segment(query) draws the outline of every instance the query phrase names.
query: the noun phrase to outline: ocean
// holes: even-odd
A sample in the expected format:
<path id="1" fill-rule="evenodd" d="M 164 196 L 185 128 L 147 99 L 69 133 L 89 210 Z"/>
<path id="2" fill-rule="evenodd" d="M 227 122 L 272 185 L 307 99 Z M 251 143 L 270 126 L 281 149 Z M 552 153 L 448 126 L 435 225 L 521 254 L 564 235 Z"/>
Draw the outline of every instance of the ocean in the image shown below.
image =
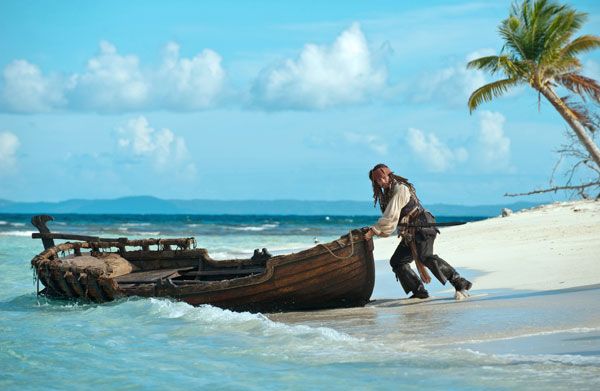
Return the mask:
<path id="1" fill-rule="evenodd" d="M 30 215 L 0 215 L 0 389 L 130 389 L 201 388 L 223 390 L 339 389 L 416 390 L 600 389 L 600 353 L 589 349 L 590 342 L 600 341 L 598 305 L 599 290 L 576 291 L 553 296 L 505 292 L 480 292 L 472 302 L 454 303 L 446 291 L 422 305 L 400 299 L 405 297 L 399 286 L 389 297 L 364 308 L 292 313 L 266 314 L 238 313 L 209 306 L 196 307 L 166 299 L 129 298 L 105 304 L 52 300 L 36 296 L 30 259 L 42 250 L 41 241 L 31 239 Z M 301 250 L 346 234 L 349 230 L 374 223 L 374 216 L 208 216 L 164 215 L 57 215 L 49 225 L 52 231 L 115 237 L 196 237 L 199 247 L 207 248 L 214 259 L 249 257 L 255 248 L 266 248 L 274 254 Z M 556 312 L 556 300 L 567 302 L 560 316 Z M 556 345 L 559 340 L 564 346 L 560 352 L 543 348 Z M 386 273 L 387 264 L 378 262 L 378 273 Z M 376 287 L 376 295 L 391 294 Z M 461 217 L 466 222 L 477 218 Z M 438 221 L 456 220 L 442 217 Z"/>

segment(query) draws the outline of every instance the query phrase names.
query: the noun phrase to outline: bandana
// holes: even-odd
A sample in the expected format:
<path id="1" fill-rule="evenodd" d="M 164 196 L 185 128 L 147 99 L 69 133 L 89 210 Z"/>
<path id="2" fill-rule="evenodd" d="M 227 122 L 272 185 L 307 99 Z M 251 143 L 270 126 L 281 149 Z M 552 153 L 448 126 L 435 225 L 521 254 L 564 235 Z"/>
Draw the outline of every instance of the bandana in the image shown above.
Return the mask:
<path id="1" fill-rule="evenodd" d="M 385 177 L 390 175 L 392 172 L 388 167 L 380 167 L 372 172 L 372 180 L 375 184 L 379 180 Z"/>

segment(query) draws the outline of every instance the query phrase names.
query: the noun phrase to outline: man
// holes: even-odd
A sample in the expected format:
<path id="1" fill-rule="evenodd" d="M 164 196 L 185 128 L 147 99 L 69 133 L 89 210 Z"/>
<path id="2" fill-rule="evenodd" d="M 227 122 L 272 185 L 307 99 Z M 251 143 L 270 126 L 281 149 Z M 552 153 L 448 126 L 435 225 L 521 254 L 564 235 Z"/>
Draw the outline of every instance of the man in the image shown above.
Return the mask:
<path id="1" fill-rule="evenodd" d="M 423 282 L 431 282 L 424 264 L 443 285 L 448 280 L 456 290 L 455 299 L 461 300 L 469 296 L 467 292 L 473 285 L 469 281 L 461 277 L 455 269 L 437 255 L 433 254 L 433 246 L 438 230 L 434 227 L 427 227 L 411 228 L 399 227 L 398 234 L 402 240 L 389 261 L 396 276 L 406 293 L 412 292 L 411 298 L 425 299 L 429 297 L 428 291 L 424 287 Z M 375 225 L 371 226 L 365 235 L 368 240 L 374 235 L 386 237 L 395 231 L 399 223 L 406 224 L 436 223 L 433 215 L 423 208 L 416 194 L 414 187 L 406 178 L 396 175 L 384 164 L 378 164 L 369 173 L 369 178 L 372 183 L 375 206 L 379 202 L 383 215 Z M 412 270 L 410 263 L 415 260 L 421 278 Z"/>

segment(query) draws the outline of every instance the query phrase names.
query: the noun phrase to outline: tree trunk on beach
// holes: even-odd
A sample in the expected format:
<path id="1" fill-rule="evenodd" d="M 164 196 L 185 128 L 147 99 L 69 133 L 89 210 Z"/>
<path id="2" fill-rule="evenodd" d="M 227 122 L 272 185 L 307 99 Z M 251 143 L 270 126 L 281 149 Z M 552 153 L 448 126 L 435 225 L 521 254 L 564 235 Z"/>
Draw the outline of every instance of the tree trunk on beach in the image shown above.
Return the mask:
<path id="1" fill-rule="evenodd" d="M 559 97 L 556 94 L 550 87 L 542 87 L 537 89 L 554 107 L 566 121 L 572 129 L 581 143 L 585 148 L 598 167 L 600 168 L 600 150 L 581 123 L 578 120 L 566 103 Z"/>

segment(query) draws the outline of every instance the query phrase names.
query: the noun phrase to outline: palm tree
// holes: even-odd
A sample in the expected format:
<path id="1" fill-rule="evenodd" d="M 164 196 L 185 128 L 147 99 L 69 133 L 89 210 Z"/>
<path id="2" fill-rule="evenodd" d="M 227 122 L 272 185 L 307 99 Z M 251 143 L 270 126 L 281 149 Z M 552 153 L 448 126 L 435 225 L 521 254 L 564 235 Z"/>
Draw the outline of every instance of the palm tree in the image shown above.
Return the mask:
<path id="1" fill-rule="evenodd" d="M 587 14 L 579 12 L 568 6 L 545 0 L 525 0 L 520 4 L 513 4 L 508 18 L 501 22 L 499 32 L 505 43 L 499 56 L 487 56 L 476 59 L 468 63 L 467 68 L 489 71 L 491 74 L 504 73 L 504 78 L 485 85 L 474 91 L 469 98 L 468 105 L 471 113 L 483 102 L 502 95 L 515 86 L 527 84 L 538 92 L 538 103 L 541 94 L 548 100 L 566 121 L 600 169 L 600 151 L 587 131 L 596 131 L 588 113 L 581 105 L 572 103 L 567 97 L 559 97 L 555 91 L 556 86 L 561 86 L 581 97 L 585 103 L 587 97 L 593 102 L 600 102 L 600 85 L 594 80 L 579 74 L 582 67 L 577 55 L 600 47 L 600 37 L 592 35 L 583 35 L 573 39 L 574 35 L 581 27 L 587 18 Z"/>

